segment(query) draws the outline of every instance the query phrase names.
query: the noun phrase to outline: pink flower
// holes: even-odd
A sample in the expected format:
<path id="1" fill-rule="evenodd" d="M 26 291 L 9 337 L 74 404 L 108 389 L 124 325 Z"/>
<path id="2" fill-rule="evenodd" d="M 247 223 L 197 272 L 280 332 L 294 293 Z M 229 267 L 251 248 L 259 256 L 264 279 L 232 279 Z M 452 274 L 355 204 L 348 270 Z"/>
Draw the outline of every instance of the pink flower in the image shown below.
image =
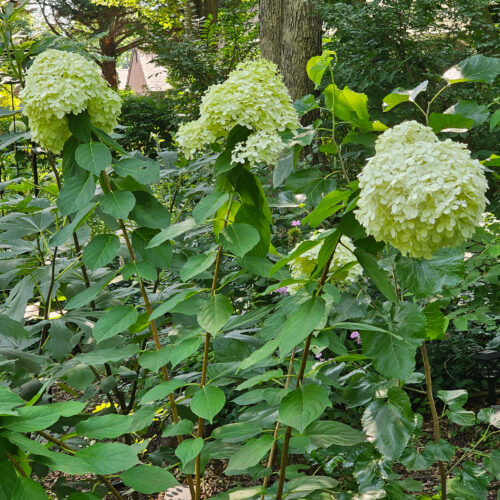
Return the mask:
<path id="1" fill-rule="evenodd" d="M 272 293 L 279 293 L 285 295 L 287 294 L 287 287 L 285 286 L 278 288 Z"/>
<path id="2" fill-rule="evenodd" d="M 291 225 L 292 227 L 296 227 L 301 225 L 301 221 L 299 220 L 294 220 L 291 223 Z"/>
<path id="3" fill-rule="evenodd" d="M 351 333 L 350 338 L 354 340 L 357 344 L 361 344 L 361 339 L 360 335 L 358 331 L 355 331 Z"/>
<path id="4" fill-rule="evenodd" d="M 320 353 L 316 354 L 315 357 L 316 360 L 321 360 L 319 361 L 323 360 L 323 356 L 321 351 Z"/>

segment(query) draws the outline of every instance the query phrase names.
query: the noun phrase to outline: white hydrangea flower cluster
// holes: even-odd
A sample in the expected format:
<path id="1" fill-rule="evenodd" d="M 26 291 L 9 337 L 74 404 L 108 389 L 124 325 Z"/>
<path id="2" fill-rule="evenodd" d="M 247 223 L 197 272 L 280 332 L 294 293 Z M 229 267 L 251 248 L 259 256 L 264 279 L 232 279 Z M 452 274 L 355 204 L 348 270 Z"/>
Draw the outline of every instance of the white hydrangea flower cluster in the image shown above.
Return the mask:
<path id="1" fill-rule="evenodd" d="M 368 162 L 359 176 L 360 193 L 356 218 L 377 241 L 384 241 L 412 257 L 430 258 L 439 248 L 456 246 L 469 238 L 480 221 L 487 201 L 485 197 L 487 186 L 483 168 L 479 161 L 473 160 L 465 145 L 450 140 L 440 141 L 431 129 L 413 121 L 408 121 L 386 131 L 377 139 L 375 147 L 376 153 Z"/>
<path id="2" fill-rule="evenodd" d="M 111 89 L 101 75 L 99 67 L 93 62 L 78 54 L 50 49 L 36 57 L 26 76 L 26 86 L 20 94 L 24 105 L 24 114 L 28 117 L 33 139 L 48 150 L 57 153 L 61 151 L 65 142 L 71 135 L 68 126 L 67 115 L 71 113 L 78 114 L 88 109 L 92 124 L 110 133 L 116 125 L 121 108 L 121 100 L 118 94 Z"/>
<path id="3" fill-rule="evenodd" d="M 246 142 L 237 144 L 232 153 L 232 162 L 243 163 L 247 161 L 251 164 L 262 162 L 271 165 L 275 164 L 284 147 L 278 132 L 287 129 L 294 130 L 299 127 L 297 114 L 292 104 L 291 99 L 275 64 L 264 59 L 258 59 L 240 63 L 225 82 L 210 87 L 202 100 L 199 119 L 180 126 L 176 138 L 181 149 L 188 158 L 192 158 L 197 151 L 221 138 L 225 138 L 236 125 L 244 126 L 252 131 Z"/>
<path id="4" fill-rule="evenodd" d="M 322 242 L 289 262 L 290 272 L 293 279 L 301 280 L 309 278 L 317 264 L 319 253 L 324 242 Z M 333 256 L 329 270 L 330 273 L 334 273 L 344 266 L 357 260 L 352 252 L 355 248 L 350 238 L 346 236 L 342 236 Z M 356 264 L 343 271 L 331 280 L 340 287 L 345 287 L 357 281 L 358 277 L 362 274 L 362 268 L 360 264 L 356 262 Z M 295 293 L 303 286 L 298 283 L 287 286 L 291 293 Z M 323 230 L 319 230 L 312 236 L 311 240 L 316 240 Z M 299 242 L 292 251 L 298 248 Z"/>

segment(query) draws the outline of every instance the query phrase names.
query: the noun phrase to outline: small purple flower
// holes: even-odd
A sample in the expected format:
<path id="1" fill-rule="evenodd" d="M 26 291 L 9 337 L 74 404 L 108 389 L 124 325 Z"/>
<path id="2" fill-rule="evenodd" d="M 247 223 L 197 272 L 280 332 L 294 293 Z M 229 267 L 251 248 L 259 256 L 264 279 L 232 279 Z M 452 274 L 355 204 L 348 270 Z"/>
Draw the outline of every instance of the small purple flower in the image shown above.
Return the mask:
<path id="1" fill-rule="evenodd" d="M 301 225 L 301 221 L 299 220 L 294 220 L 291 223 L 291 225 L 292 227 L 296 227 Z"/>
<path id="2" fill-rule="evenodd" d="M 355 331 L 351 333 L 350 338 L 354 340 L 357 344 L 361 344 L 361 339 L 360 335 L 358 331 Z"/>
<path id="3" fill-rule="evenodd" d="M 315 359 L 320 361 L 323 360 L 323 356 L 321 351 L 320 353 L 319 353 L 315 355 Z"/>
<path id="4" fill-rule="evenodd" d="M 287 287 L 285 286 L 278 288 L 273 292 L 275 293 L 279 293 L 283 295 L 286 295 L 287 293 Z"/>
<path id="5" fill-rule="evenodd" d="M 245 315 L 247 311 L 247 309 L 246 311 L 245 309 L 241 311 L 241 315 Z"/>

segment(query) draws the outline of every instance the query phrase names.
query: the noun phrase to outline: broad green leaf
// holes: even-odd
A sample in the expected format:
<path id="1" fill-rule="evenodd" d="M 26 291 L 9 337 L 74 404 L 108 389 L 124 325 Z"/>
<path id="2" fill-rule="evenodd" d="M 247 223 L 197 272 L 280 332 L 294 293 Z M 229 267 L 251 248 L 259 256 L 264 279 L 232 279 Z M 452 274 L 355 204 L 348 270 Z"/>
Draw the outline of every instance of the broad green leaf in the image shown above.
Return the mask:
<path id="1" fill-rule="evenodd" d="M 180 271 L 181 279 L 185 282 L 207 270 L 215 261 L 217 253 L 213 251 L 209 251 L 211 252 L 190 257 L 183 266 Z"/>
<path id="2" fill-rule="evenodd" d="M 451 422 L 463 427 L 467 426 L 471 426 L 475 424 L 476 419 L 475 415 L 473 411 L 469 411 L 462 408 L 455 409 L 452 407 L 446 411 L 446 415 Z"/>
<path id="3" fill-rule="evenodd" d="M 0 314 L 0 337 L 10 337 L 14 339 L 26 339 L 30 336 L 28 332 L 23 326 L 20 322 L 14 320 L 3 314 Z"/>
<path id="4" fill-rule="evenodd" d="M 450 444 L 443 439 L 439 439 L 437 443 L 431 442 L 427 443 L 426 450 L 433 456 L 434 460 L 439 461 L 449 462 L 455 454 L 455 448 Z"/>
<path id="5" fill-rule="evenodd" d="M 244 370 L 261 361 L 265 359 L 275 352 L 278 347 L 279 343 L 279 339 L 272 339 L 267 342 L 260 348 L 255 351 L 241 362 L 237 370 Z"/>
<path id="6" fill-rule="evenodd" d="M 268 435 L 264 435 L 250 440 L 238 450 L 235 454 L 231 456 L 226 469 L 226 474 L 229 471 L 240 471 L 245 470 L 256 465 L 267 455 L 273 444 L 274 440 L 272 436 Z"/>
<path id="7" fill-rule="evenodd" d="M 396 106 L 400 104 L 405 102 L 409 102 L 409 94 L 405 91 L 397 94 L 396 92 L 385 96 L 383 99 L 383 108 L 384 112 L 388 112 Z"/>
<path id="8" fill-rule="evenodd" d="M 10 413 L 10 410 L 17 406 L 24 405 L 25 401 L 16 394 L 12 392 L 5 386 L 0 386 L 0 415 L 4 415 Z M 3 320 L 0 316 L 0 322 L 3 322 Z"/>
<path id="9" fill-rule="evenodd" d="M 414 369 L 416 349 L 425 339 L 426 329 L 426 319 L 418 305 L 411 303 L 404 303 L 396 309 L 387 327 L 388 333 L 379 333 L 366 330 L 361 333 L 363 354 L 373 358 L 375 367 L 383 376 L 394 378 L 406 379 Z"/>
<path id="10" fill-rule="evenodd" d="M 338 485 L 338 481 L 330 477 L 322 476 L 312 476 L 308 477 L 298 477 L 287 482 L 287 498 L 303 498 L 313 492 L 320 490 L 328 490 L 330 491 Z M 363 494 L 364 497 L 367 494 Z M 319 491 L 318 496 L 319 498 Z"/>
<path id="11" fill-rule="evenodd" d="M 359 247 L 355 249 L 354 254 L 366 273 L 370 278 L 381 293 L 390 301 L 394 303 L 398 302 L 393 285 L 385 271 L 380 267 L 375 257 Z"/>
<path id="12" fill-rule="evenodd" d="M 465 100 L 459 102 L 446 110 L 446 113 L 453 113 L 461 115 L 465 117 L 474 121 L 474 126 L 482 125 L 489 119 L 490 113 L 486 105 L 482 104 L 480 106 L 477 102 L 470 100 Z"/>
<path id="13" fill-rule="evenodd" d="M 89 203 L 93 197 L 95 192 L 95 182 L 92 174 L 88 174 L 87 176 L 74 176 L 65 181 L 62 187 L 59 195 L 57 199 L 57 206 L 63 215 L 69 215 L 76 212 Z"/>
<path id="14" fill-rule="evenodd" d="M 215 161 L 214 170 L 215 176 L 219 176 L 221 174 L 230 170 L 239 165 L 238 163 L 232 163 L 232 153 L 234 148 L 238 143 L 246 141 L 252 130 L 242 125 L 236 125 L 229 133 L 226 139 L 226 147 L 224 150 Z"/>
<path id="15" fill-rule="evenodd" d="M 99 234 L 90 241 L 85 248 L 82 256 L 83 260 L 89 269 L 94 270 L 103 267 L 114 259 L 117 255 L 120 245 L 119 238 L 114 234 Z"/>
<path id="16" fill-rule="evenodd" d="M 100 443 L 100 442 L 79 450 L 75 453 L 75 457 L 80 459 L 87 463 L 91 471 L 96 474 L 114 474 L 130 468 L 139 463 L 136 452 L 131 447 L 121 443 Z"/>
<path id="17" fill-rule="evenodd" d="M 59 246 L 66 242 L 75 231 L 84 224 L 84 223 L 93 212 L 98 205 L 94 203 L 90 203 L 83 207 L 77 212 L 72 219 L 71 223 L 66 224 L 62 229 L 49 238 L 49 245 L 54 247 Z"/>
<path id="18" fill-rule="evenodd" d="M 101 209 L 106 213 L 118 219 L 126 219 L 131 210 L 134 208 L 136 201 L 134 195 L 128 191 L 112 191 L 105 195 L 100 202 Z"/>
<path id="19" fill-rule="evenodd" d="M 145 404 L 163 399 L 164 398 L 178 389 L 186 385 L 185 381 L 178 379 L 172 379 L 167 382 L 164 382 L 160 384 L 155 386 L 151 389 L 146 392 L 140 399 L 140 403 L 144 405 Z"/>
<path id="20" fill-rule="evenodd" d="M 129 344 L 122 347 L 116 348 L 107 348 L 103 349 L 99 348 L 91 352 L 80 354 L 74 358 L 80 362 L 90 365 L 97 365 L 110 362 L 117 362 L 134 355 L 139 351 L 139 345 L 135 344 Z"/>
<path id="21" fill-rule="evenodd" d="M 227 202 L 229 198 L 229 194 L 226 192 L 213 192 L 201 200 L 194 208 L 192 214 L 196 224 L 199 225 L 203 223 L 208 219 L 214 216 L 220 207 L 221 207 Z"/>
<path id="22" fill-rule="evenodd" d="M 321 84 L 322 78 L 325 72 L 328 68 L 335 54 L 333 51 L 326 51 L 319 56 L 315 56 L 309 59 L 306 66 L 306 70 L 309 78 L 314 82 L 316 90 Z"/>
<path id="23" fill-rule="evenodd" d="M 486 83 L 493 83 L 500 73 L 500 58 L 494 57 L 488 57 L 481 55 L 474 55 L 462 61 L 449 69 L 443 74 L 443 78 L 448 81 L 449 84 L 472 81 Z"/>
<path id="24" fill-rule="evenodd" d="M 283 373 L 281 369 L 271 370 L 264 373 L 260 375 L 257 375 L 236 386 L 235 390 L 240 391 L 254 386 L 267 381 L 273 378 L 279 378 L 283 376 Z"/>
<path id="25" fill-rule="evenodd" d="M 138 259 L 146 262 L 158 268 L 169 268 L 172 260 L 172 246 L 170 242 L 166 242 L 152 249 L 148 249 L 147 247 L 152 238 L 159 232 L 158 230 L 144 227 L 141 227 L 132 232 L 132 244 Z"/>
<path id="26" fill-rule="evenodd" d="M 195 458 L 202 451 L 204 444 L 203 438 L 199 437 L 195 439 L 187 439 L 178 445 L 175 451 L 175 455 L 180 459 L 183 465 L 188 463 Z"/>
<path id="27" fill-rule="evenodd" d="M 319 224 L 342 208 L 342 202 L 348 198 L 353 193 L 350 191 L 345 191 L 335 190 L 325 195 L 318 205 L 314 209 L 311 213 L 304 217 L 301 223 L 304 224 L 308 223 L 312 227 L 317 227 Z"/>
<path id="28" fill-rule="evenodd" d="M 321 323 L 325 312 L 325 302 L 320 296 L 314 296 L 309 299 L 300 306 L 287 320 L 280 335 L 279 340 L 280 356 L 285 356 L 296 346 L 300 344 L 303 340 L 317 328 L 322 327 Z"/>
<path id="29" fill-rule="evenodd" d="M 489 124 L 490 128 L 490 132 L 493 131 L 494 128 L 497 127 L 500 122 L 500 109 L 498 109 L 491 115 Z"/>
<path id="30" fill-rule="evenodd" d="M 217 334 L 219 332 L 229 319 L 233 311 L 233 306 L 229 299 L 223 295 L 218 294 L 206 300 L 199 310 L 197 317 L 199 325 L 209 333 L 213 335 Z"/>
<path id="31" fill-rule="evenodd" d="M 41 484 L 27 477 L 19 476 L 12 492 L 12 496 L 8 500 L 49 500 L 49 498 Z"/>
<path id="32" fill-rule="evenodd" d="M 211 437 L 222 442 L 235 443 L 247 440 L 262 432 L 262 428 L 255 423 L 249 422 L 239 422 L 237 423 L 227 424 L 217 428 L 213 431 Z"/>
<path id="33" fill-rule="evenodd" d="M 97 297 L 100 292 L 116 275 L 119 272 L 117 271 L 106 274 L 102 279 L 97 282 L 93 284 L 88 288 L 86 288 L 81 292 L 74 296 L 66 303 L 65 308 L 66 310 L 76 309 L 88 304 Z"/>
<path id="34" fill-rule="evenodd" d="M 147 494 L 159 493 L 179 484 L 175 477 L 169 472 L 163 468 L 151 465 L 138 465 L 124 472 L 120 476 L 120 478 L 124 483 L 135 491 Z"/>
<path id="35" fill-rule="evenodd" d="M 488 496 L 489 479 L 487 472 L 480 466 L 472 462 L 464 462 L 454 473 L 454 477 L 448 481 L 448 490 L 450 497 L 454 499 L 487 500 Z"/>
<path id="36" fill-rule="evenodd" d="M 390 460 L 397 460 L 408 443 L 414 429 L 414 418 L 408 395 L 402 389 L 395 387 L 390 387 L 387 393 L 387 399 L 377 398 L 367 407 L 363 415 L 362 422 L 363 428 L 369 439 L 373 441 L 377 449 Z"/>
<path id="37" fill-rule="evenodd" d="M 483 462 L 485 469 L 489 472 L 498 480 L 500 479 L 500 450 L 497 449 L 492 451 L 490 455 L 483 458 Z"/>
<path id="38" fill-rule="evenodd" d="M 153 195 L 148 192 L 142 191 L 134 191 L 133 193 L 136 200 L 136 204 L 128 216 L 135 221 L 141 226 L 154 229 L 162 229 L 168 227 L 170 224 L 170 214 L 166 209 Z"/>
<path id="39" fill-rule="evenodd" d="M 448 318 L 444 316 L 438 303 L 436 302 L 432 302 L 427 304 L 423 310 L 426 320 L 426 340 L 432 340 L 443 339 L 447 329 L 449 322 Z"/>
<path id="40" fill-rule="evenodd" d="M 159 165 L 154 161 L 148 158 L 143 159 L 139 158 L 123 158 L 115 164 L 114 169 L 118 175 L 123 177 L 130 176 L 138 182 L 147 185 L 160 181 L 159 170 Z"/>
<path id="41" fill-rule="evenodd" d="M 191 420 L 181 420 L 175 424 L 171 424 L 166 427 L 162 434 L 162 437 L 167 437 L 181 435 L 190 434 L 193 432 L 194 424 Z"/>
<path id="42" fill-rule="evenodd" d="M 132 306 L 117 306 L 108 310 L 96 323 L 94 327 L 93 334 L 94 337 L 98 343 L 108 338 L 110 338 L 124 331 L 138 319 L 138 311 Z"/>
<path id="43" fill-rule="evenodd" d="M 352 446 L 360 443 L 366 440 L 366 439 L 362 432 L 340 422 L 332 421 L 316 421 L 306 428 L 303 435 L 311 438 L 311 444 L 316 448 L 326 448 L 333 445 L 344 446 Z"/>
<path id="44" fill-rule="evenodd" d="M 212 423 L 214 416 L 220 412 L 224 406 L 226 400 L 224 392 L 217 387 L 210 385 L 201 388 L 195 393 L 192 399 L 190 407 L 194 414 L 201 418 L 205 419 Z"/>
<path id="45" fill-rule="evenodd" d="M 78 165 L 85 170 L 86 170 L 97 176 L 111 164 L 112 158 L 110 151 L 104 144 L 100 143 L 90 142 L 91 143 L 82 144 L 75 149 L 75 159 Z"/>
<path id="46" fill-rule="evenodd" d="M 296 429 L 301 433 L 313 422 L 321 416 L 326 408 L 332 406 L 327 390 L 323 387 L 315 384 L 303 385 L 288 394 L 281 400 L 278 419 L 285 425 L 291 426 Z"/>
<path id="47" fill-rule="evenodd" d="M 188 231 L 194 227 L 195 227 L 195 222 L 193 218 L 189 218 L 183 221 L 172 225 L 166 229 L 162 230 L 162 231 L 152 238 L 150 242 L 146 248 L 150 249 L 158 246 L 162 244 L 168 240 L 172 240 Z"/>
<path id="48" fill-rule="evenodd" d="M 474 124 L 474 120 L 458 114 L 444 113 L 433 113 L 430 114 L 428 124 L 433 130 L 436 133 L 443 131 L 458 132 L 464 132 L 470 129 Z"/>
<path id="49" fill-rule="evenodd" d="M 463 254 L 456 250 L 443 249 L 436 253 L 432 260 L 422 259 L 400 258 L 396 265 L 396 275 L 400 284 L 411 292 L 417 299 L 432 297 L 442 292 L 445 287 L 453 287 L 459 284 L 462 280 L 464 276 L 464 267 Z"/>
<path id="50" fill-rule="evenodd" d="M 87 109 L 76 115 L 72 113 L 67 114 L 68 126 L 70 131 L 74 137 L 69 139 L 69 140 L 78 138 L 76 142 L 78 145 L 80 142 L 84 143 L 88 143 L 91 141 L 92 127 L 90 116 Z"/>
<path id="51" fill-rule="evenodd" d="M 167 346 L 160 349 L 147 351 L 141 354 L 139 358 L 139 363 L 142 367 L 154 372 L 158 372 L 162 366 L 166 365 L 169 361 L 170 357 L 170 347 Z"/>
<path id="52" fill-rule="evenodd" d="M 482 408 L 477 415 L 478 420 L 489 424 L 499 429 L 500 429 L 500 409 L 488 408 Z"/>
<path id="53" fill-rule="evenodd" d="M 174 369 L 180 362 L 181 362 L 193 354 L 196 353 L 203 341 L 201 336 L 197 336 L 184 340 L 176 344 L 172 347 L 169 347 L 169 355 L 168 359 Z"/>
<path id="54" fill-rule="evenodd" d="M 122 271 L 122 275 L 125 280 L 127 280 L 136 275 L 139 277 L 149 281 L 156 281 L 157 277 L 157 273 L 155 267 L 148 262 L 140 261 L 133 262 L 129 262 L 123 267 Z"/>
<path id="55" fill-rule="evenodd" d="M 279 159 L 276 166 L 273 171 L 273 186 L 275 189 L 281 186 L 286 180 L 294 171 L 294 154 L 289 154 L 283 158 Z"/>
<path id="56" fill-rule="evenodd" d="M 137 412 L 126 415 L 114 414 L 92 416 L 85 420 L 78 423 L 76 427 L 76 432 L 81 435 L 94 439 L 111 439 L 116 438 L 122 435 L 141 430 L 149 426 L 153 421 L 155 410 L 153 407 L 142 407 Z"/>
<path id="57" fill-rule="evenodd" d="M 246 255 L 260 240 L 259 232 L 252 226 L 248 224 L 230 224 L 219 233 L 219 240 L 223 247 L 231 252 L 240 258 Z"/>
<path id="58" fill-rule="evenodd" d="M 156 319 L 171 311 L 173 309 L 179 304 L 196 294 L 197 292 L 196 290 L 188 289 L 184 289 L 179 293 L 174 295 L 168 299 L 154 310 L 149 318 L 152 320 Z"/>

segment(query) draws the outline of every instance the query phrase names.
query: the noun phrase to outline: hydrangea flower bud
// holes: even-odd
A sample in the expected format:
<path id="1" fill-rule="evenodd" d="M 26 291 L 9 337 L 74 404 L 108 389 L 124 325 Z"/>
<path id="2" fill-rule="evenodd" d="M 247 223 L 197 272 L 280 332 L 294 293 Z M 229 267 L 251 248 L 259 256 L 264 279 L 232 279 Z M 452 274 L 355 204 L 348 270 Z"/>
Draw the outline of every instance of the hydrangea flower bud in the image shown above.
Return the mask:
<path id="1" fill-rule="evenodd" d="M 244 126 L 252 131 L 245 142 L 236 145 L 232 153 L 232 162 L 243 163 L 247 161 L 251 164 L 262 162 L 271 165 L 275 164 L 284 147 L 279 132 L 287 129 L 294 130 L 299 127 L 298 118 L 287 90 L 280 76 L 276 65 L 264 59 L 258 59 L 240 63 L 224 82 L 210 87 L 202 100 L 199 119 L 180 126 L 176 138 L 181 149 L 187 158 L 192 158 L 196 152 L 219 139 L 227 137 L 228 133 L 237 125 Z"/>
<path id="2" fill-rule="evenodd" d="M 115 126 L 121 109 L 121 100 L 118 94 L 111 89 L 101 75 L 99 67 L 93 62 L 78 54 L 50 49 L 36 57 L 26 76 L 26 85 L 20 94 L 24 105 L 24 114 L 28 117 L 33 140 L 52 152 L 57 153 L 61 151 L 65 142 L 71 135 L 68 125 L 67 115 L 71 113 L 76 114 L 88 110 L 92 124 L 110 133 Z"/>
<path id="3" fill-rule="evenodd" d="M 362 266 L 357 262 L 353 252 L 355 248 L 350 238 L 346 236 L 342 236 L 331 261 L 329 270 L 330 274 L 334 273 L 341 268 L 349 263 L 356 262 L 356 264 L 344 270 L 332 280 L 335 284 L 341 287 L 347 286 L 357 281 L 358 277 L 362 274 Z M 290 271 L 292 279 L 305 279 L 309 278 L 317 264 L 319 253 L 324 242 L 322 242 L 302 254 L 289 262 Z M 301 284 L 293 284 L 288 286 L 290 293 L 294 293 L 299 290 L 302 286 Z M 312 237 L 311 240 L 317 239 L 322 230 L 318 230 Z M 297 244 L 293 251 L 299 246 Z"/>
<path id="4" fill-rule="evenodd" d="M 454 247 L 471 237 L 482 216 L 487 201 L 485 197 L 487 186 L 483 168 L 479 161 L 472 158 L 465 145 L 448 139 L 441 142 L 431 129 L 414 121 L 408 121 L 386 131 L 377 139 L 375 147 L 376 153 L 368 162 L 359 176 L 360 195 L 355 217 L 377 241 L 384 241 L 412 257 L 431 258 L 433 253 L 443 247 Z"/>

